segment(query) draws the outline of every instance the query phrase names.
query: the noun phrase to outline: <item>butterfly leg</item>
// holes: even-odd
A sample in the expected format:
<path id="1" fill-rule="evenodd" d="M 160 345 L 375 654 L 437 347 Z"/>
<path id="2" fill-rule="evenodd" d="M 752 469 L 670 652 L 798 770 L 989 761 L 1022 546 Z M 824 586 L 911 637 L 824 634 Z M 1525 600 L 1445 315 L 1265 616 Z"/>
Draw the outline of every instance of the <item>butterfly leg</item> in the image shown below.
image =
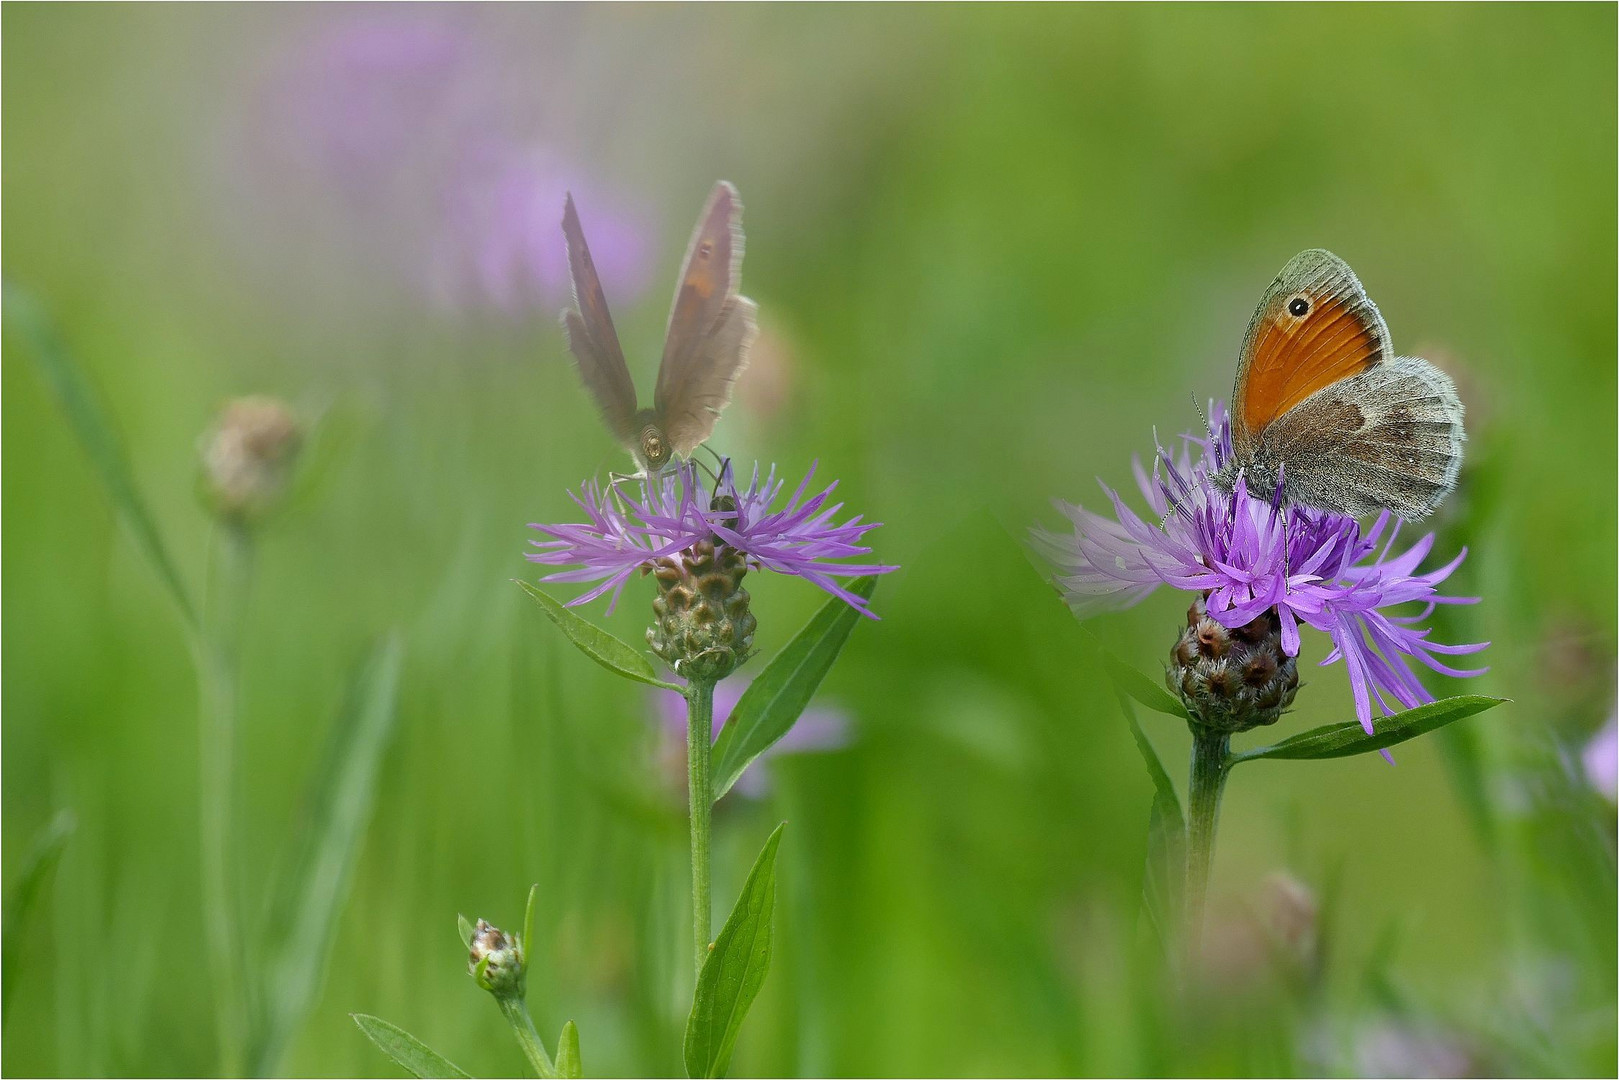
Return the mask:
<path id="1" fill-rule="evenodd" d="M 1290 515 L 1284 507 L 1280 512 L 1282 513 L 1283 539 L 1284 596 L 1290 592 L 1290 550 L 1289 523 Z"/>
<path id="2" fill-rule="evenodd" d="M 613 471 L 608 471 L 609 481 L 608 488 L 614 501 L 622 512 L 629 513 L 629 508 L 625 505 L 626 501 L 619 489 L 619 484 L 627 482 L 635 482 L 644 483 L 646 477 L 642 474 L 626 474 Z"/>

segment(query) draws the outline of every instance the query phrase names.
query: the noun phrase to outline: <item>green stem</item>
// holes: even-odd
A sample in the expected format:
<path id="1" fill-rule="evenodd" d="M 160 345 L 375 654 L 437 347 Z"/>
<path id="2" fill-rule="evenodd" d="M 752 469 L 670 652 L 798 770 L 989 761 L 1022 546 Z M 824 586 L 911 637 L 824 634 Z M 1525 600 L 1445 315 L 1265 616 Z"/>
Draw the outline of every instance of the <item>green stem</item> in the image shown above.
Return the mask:
<path id="1" fill-rule="evenodd" d="M 711 940 L 710 836 L 713 795 L 711 772 L 713 681 L 692 680 L 685 692 L 688 706 L 688 779 L 692 868 L 692 900 L 695 971 L 700 975 Z"/>
<path id="2" fill-rule="evenodd" d="M 1195 966 L 1201 954 L 1201 941 L 1207 888 L 1215 843 L 1221 797 L 1228 773 L 1229 734 L 1194 725 L 1190 769 L 1185 903 L 1186 923 L 1186 954 L 1190 965 Z"/>
<path id="3" fill-rule="evenodd" d="M 238 649 L 240 626 L 251 574 L 252 553 L 250 538 L 239 527 L 226 525 L 210 548 L 210 563 L 218 549 L 217 581 L 210 572 L 204 617 L 193 646 L 199 689 L 199 782 L 202 897 L 222 1076 L 243 1074 L 248 1010 L 243 977 L 243 956 L 239 934 L 238 905 L 231 859 L 236 780 L 236 735 L 238 716 Z"/>
<path id="4" fill-rule="evenodd" d="M 554 1080 L 556 1075 L 555 1067 L 537 1031 L 522 997 L 497 996 L 497 1000 L 529 1062 L 542 1080 Z"/>

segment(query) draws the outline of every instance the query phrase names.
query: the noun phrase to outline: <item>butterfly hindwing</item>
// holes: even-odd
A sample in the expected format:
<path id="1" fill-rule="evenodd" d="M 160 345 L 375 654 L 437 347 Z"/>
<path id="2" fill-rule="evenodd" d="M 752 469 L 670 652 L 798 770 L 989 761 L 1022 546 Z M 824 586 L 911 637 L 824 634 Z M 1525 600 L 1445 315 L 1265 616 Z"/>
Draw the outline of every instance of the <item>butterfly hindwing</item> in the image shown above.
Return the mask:
<path id="1" fill-rule="evenodd" d="M 1429 514 L 1455 486 L 1462 459 L 1463 408 L 1452 379 L 1426 360 L 1401 356 L 1322 389 L 1272 423 L 1265 431 L 1266 453 L 1284 465 L 1288 497 L 1304 504 L 1358 517 L 1386 509 L 1408 520 Z"/>
<path id="2" fill-rule="evenodd" d="M 1286 265 L 1264 296 L 1251 321 L 1240 356 L 1233 401 L 1234 434 L 1239 445 L 1253 443 L 1274 422 L 1321 389 L 1361 373 L 1392 358 L 1388 331 L 1380 313 L 1346 263 L 1326 250 L 1314 249 L 1300 253 Z"/>

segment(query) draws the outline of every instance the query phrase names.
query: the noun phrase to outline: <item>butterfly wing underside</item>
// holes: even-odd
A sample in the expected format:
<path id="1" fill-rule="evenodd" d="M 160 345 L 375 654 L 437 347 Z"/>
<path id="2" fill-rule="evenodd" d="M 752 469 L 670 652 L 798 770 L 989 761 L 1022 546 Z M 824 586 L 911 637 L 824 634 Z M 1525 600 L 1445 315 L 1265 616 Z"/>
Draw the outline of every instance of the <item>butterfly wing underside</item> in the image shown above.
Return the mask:
<path id="1" fill-rule="evenodd" d="M 637 436 L 635 421 L 637 406 L 636 393 L 571 195 L 566 198 L 563 222 L 573 294 L 573 306 L 562 314 L 570 348 L 582 379 L 597 404 L 610 431 L 625 446 L 634 447 Z"/>
<path id="2" fill-rule="evenodd" d="M 1275 279 L 1257 308 L 1244 339 L 1233 397 L 1234 436 L 1239 445 L 1256 441 L 1270 424 L 1322 388 L 1362 372 L 1392 357 L 1386 323 L 1354 274 L 1342 260 L 1325 250 L 1312 249 L 1295 256 Z"/>
<path id="3" fill-rule="evenodd" d="M 1263 462 L 1265 474 L 1280 477 L 1290 500 L 1357 517 L 1387 509 L 1409 519 L 1429 514 L 1455 485 L 1462 457 L 1463 409 L 1452 380 L 1425 359 L 1394 356 L 1385 320 L 1346 263 L 1328 251 L 1305 251 L 1289 262 L 1262 299 L 1244 341 L 1233 399 L 1233 436 L 1238 459 Z"/>
<path id="4" fill-rule="evenodd" d="M 741 225 L 741 203 L 733 186 L 723 181 L 714 187 L 688 247 L 671 311 L 653 405 L 659 423 L 676 453 L 685 457 L 710 436 L 718 416 L 730 400 L 733 384 L 747 363 L 748 351 L 757 332 L 755 303 L 738 293 L 744 241 Z"/>
<path id="5" fill-rule="evenodd" d="M 1298 502 L 1358 517 L 1386 510 L 1410 520 L 1429 514 L 1455 486 L 1462 460 L 1463 408 L 1452 379 L 1428 361 L 1413 357 L 1398 357 L 1322 389 L 1275 421 L 1265 432 L 1266 450 L 1285 466 L 1286 491 Z"/>

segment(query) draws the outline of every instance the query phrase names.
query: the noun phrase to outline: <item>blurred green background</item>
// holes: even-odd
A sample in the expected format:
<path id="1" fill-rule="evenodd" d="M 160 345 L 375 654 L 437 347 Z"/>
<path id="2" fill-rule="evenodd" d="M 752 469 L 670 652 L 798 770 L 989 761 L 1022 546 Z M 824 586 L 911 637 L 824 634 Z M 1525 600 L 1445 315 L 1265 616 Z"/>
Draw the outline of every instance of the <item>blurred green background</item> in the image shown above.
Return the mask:
<path id="1" fill-rule="evenodd" d="M 746 201 L 745 290 L 760 302 L 765 339 L 712 443 L 722 452 L 836 479 L 893 574 L 822 690 L 853 724 L 845 749 L 775 759 L 764 798 L 729 796 L 716 813 L 716 908 L 724 912 L 774 821 L 786 818 L 776 964 L 742 1035 L 733 1072 L 746 1074 L 1615 1074 L 1614 792 L 1592 787 L 1582 752 L 1615 712 L 1616 26 L 1614 6 L 1030 7 L 6 6 L 3 15 L 4 276 L 46 306 L 128 444 L 136 478 L 192 590 L 201 591 L 210 520 L 195 498 L 198 441 L 228 397 L 280 395 L 315 425 L 308 491 L 262 530 L 244 633 L 239 858 L 250 922 L 305 822 L 299 803 L 356 661 L 392 626 L 405 644 L 399 715 L 322 989 L 278 1068 L 292 1074 L 395 1075 L 346 1014 L 385 1016 L 477 1074 L 515 1074 L 522 1062 L 497 1011 L 466 977 L 455 913 L 516 927 L 529 882 L 542 884 L 529 1001 L 546 1036 L 577 1019 L 589 1075 L 675 1073 L 687 999 L 684 816 L 646 696 L 576 654 L 515 586 L 531 521 L 573 520 L 567 490 L 623 464 L 578 385 L 557 326 L 560 190 L 574 190 L 638 381 L 649 389 L 680 250 L 710 184 L 728 177 Z M 1177 1010 L 1154 983 L 1136 918 L 1151 788 L 1108 686 L 1022 544 L 1053 496 L 1094 503 L 1153 439 L 1198 425 L 1191 400 L 1227 394 L 1242 330 L 1271 275 L 1308 245 L 1348 258 L 1383 310 L 1399 351 L 1429 356 L 1456 377 L 1469 411 L 1469 466 L 1437 529 L 1436 561 L 1470 549 L 1452 590 L 1484 598 L 1437 620 L 1442 640 L 1490 640 L 1487 677 L 1429 686 L 1515 700 L 1380 761 L 1268 762 L 1240 770 L 1226 798 L 1209 934 L 1227 945 L 1220 998 Z M 199 895 L 197 693 L 183 627 L 13 327 L 4 340 L 4 871 L 9 896 L 32 838 L 62 808 L 79 820 L 54 877 L 6 956 L 6 1074 L 206 1074 L 217 1067 Z M 1319 978 L 1282 979 L 1258 940 L 1281 872 L 1315 897 Z M 1091 626 L 1130 664 L 1157 673 L 1187 602 L 1164 592 Z M 1306 636 L 1307 686 L 1274 736 L 1352 716 L 1345 677 Z M 822 602 L 807 582 L 750 577 L 766 657 Z M 639 641 L 651 588 L 638 579 L 604 623 Z M 1167 716 L 1143 717 L 1177 775 L 1189 740 Z"/>

